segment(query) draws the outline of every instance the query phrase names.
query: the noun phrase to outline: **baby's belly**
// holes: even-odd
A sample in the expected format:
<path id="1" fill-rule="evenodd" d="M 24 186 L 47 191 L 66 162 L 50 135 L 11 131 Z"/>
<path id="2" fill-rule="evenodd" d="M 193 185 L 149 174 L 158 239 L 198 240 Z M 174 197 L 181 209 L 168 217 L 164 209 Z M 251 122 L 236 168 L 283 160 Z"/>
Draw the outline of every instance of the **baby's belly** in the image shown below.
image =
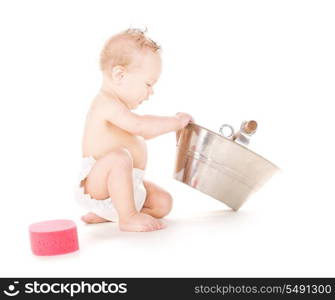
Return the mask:
<path id="1" fill-rule="evenodd" d="M 147 161 L 147 148 L 145 142 L 141 137 L 133 136 L 113 136 L 109 135 L 104 137 L 99 137 L 95 136 L 95 138 L 90 140 L 89 142 L 84 139 L 83 152 L 83 156 L 92 156 L 96 159 L 100 158 L 112 151 L 119 148 L 123 148 L 127 149 L 130 153 L 132 157 L 133 161 L 133 167 L 145 170 Z"/>

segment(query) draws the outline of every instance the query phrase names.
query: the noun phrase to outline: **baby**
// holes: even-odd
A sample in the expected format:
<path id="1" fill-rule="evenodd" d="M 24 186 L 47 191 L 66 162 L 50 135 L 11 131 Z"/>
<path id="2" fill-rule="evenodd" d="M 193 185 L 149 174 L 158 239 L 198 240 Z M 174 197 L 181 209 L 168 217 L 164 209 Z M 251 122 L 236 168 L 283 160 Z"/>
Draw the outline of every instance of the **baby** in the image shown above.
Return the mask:
<path id="1" fill-rule="evenodd" d="M 83 166 L 79 180 L 79 188 L 77 194 L 77 202 L 89 212 L 81 219 L 87 223 L 98 223 L 110 221 L 118 222 L 121 231 L 150 231 L 162 229 L 166 226 L 160 219 L 167 215 L 172 207 L 172 197 L 168 192 L 151 182 L 144 180 L 144 176 L 147 160 L 147 152 L 145 140 L 173 131 L 177 133 L 189 123 L 193 121 L 192 117 L 185 113 L 178 113 L 174 116 L 139 115 L 132 112 L 136 108 L 153 94 L 153 87 L 159 78 L 162 66 L 159 46 L 147 37 L 143 31 L 135 29 L 129 29 L 110 38 L 106 43 L 101 53 L 100 64 L 103 75 L 103 81 L 100 91 L 94 99 L 87 114 L 83 140 Z"/>

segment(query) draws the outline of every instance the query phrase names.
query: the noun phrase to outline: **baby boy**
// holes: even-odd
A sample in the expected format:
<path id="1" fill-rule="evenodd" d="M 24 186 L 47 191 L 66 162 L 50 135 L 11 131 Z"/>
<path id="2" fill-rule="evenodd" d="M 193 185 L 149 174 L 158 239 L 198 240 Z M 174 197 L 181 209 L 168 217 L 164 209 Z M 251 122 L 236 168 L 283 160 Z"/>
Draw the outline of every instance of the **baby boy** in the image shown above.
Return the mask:
<path id="1" fill-rule="evenodd" d="M 189 123 L 193 121 L 191 115 L 184 113 L 178 113 L 174 116 L 137 115 L 132 111 L 153 94 L 153 88 L 161 73 L 161 66 L 160 47 L 145 35 L 143 31 L 135 29 L 129 29 L 111 37 L 106 43 L 101 53 L 100 62 L 103 78 L 101 89 L 92 102 L 86 120 L 82 146 L 83 152 L 83 165 L 79 180 L 79 188 L 77 192 L 77 202 L 89 212 L 81 219 L 87 223 L 97 223 L 111 221 L 118 222 L 121 231 L 150 231 L 162 229 L 166 226 L 160 219 L 167 215 L 170 211 L 172 206 L 172 197 L 168 192 L 151 182 L 144 180 L 144 176 L 147 160 L 147 153 L 145 140 L 173 131 L 177 133 Z"/>

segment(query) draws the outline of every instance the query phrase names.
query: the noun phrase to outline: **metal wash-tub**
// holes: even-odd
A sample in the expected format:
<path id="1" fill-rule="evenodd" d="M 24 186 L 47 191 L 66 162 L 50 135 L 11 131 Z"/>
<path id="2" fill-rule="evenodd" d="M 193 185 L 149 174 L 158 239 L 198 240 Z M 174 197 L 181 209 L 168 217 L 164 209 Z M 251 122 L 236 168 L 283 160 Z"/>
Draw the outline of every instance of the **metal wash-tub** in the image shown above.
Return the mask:
<path id="1" fill-rule="evenodd" d="M 279 168 L 269 161 L 245 147 L 233 141 L 194 123 L 189 123 L 181 132 L 177 142 L 177 148 L 174 178 L 224 203 L 232 209 L 237 210 L 242 206 L 249 196 L 261 188 Z"/>

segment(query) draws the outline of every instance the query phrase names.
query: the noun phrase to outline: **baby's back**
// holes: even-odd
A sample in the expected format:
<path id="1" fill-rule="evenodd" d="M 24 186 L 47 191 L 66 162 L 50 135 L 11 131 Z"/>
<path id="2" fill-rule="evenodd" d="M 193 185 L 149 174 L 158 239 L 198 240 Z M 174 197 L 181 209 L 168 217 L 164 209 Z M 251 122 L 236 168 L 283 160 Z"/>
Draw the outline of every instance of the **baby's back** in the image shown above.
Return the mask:
<path id="1" fill-rule="evenodd" d="M 147 154 L 146 145 L 142 137 L 135 136 L 111 123 L 104 118 L 104 114 L 102 112 L 105 107 L 104 104 L 105 101 L 110 101 L 98 95 L 93 101 L 87 115 L 83 139 L 83 157 L 92 156 L 96 159 L 98 159 L 115 149 L 122 147 L 128 149 L 132 156 L 134 168 L 145 169 L 147 158 Z"/>

